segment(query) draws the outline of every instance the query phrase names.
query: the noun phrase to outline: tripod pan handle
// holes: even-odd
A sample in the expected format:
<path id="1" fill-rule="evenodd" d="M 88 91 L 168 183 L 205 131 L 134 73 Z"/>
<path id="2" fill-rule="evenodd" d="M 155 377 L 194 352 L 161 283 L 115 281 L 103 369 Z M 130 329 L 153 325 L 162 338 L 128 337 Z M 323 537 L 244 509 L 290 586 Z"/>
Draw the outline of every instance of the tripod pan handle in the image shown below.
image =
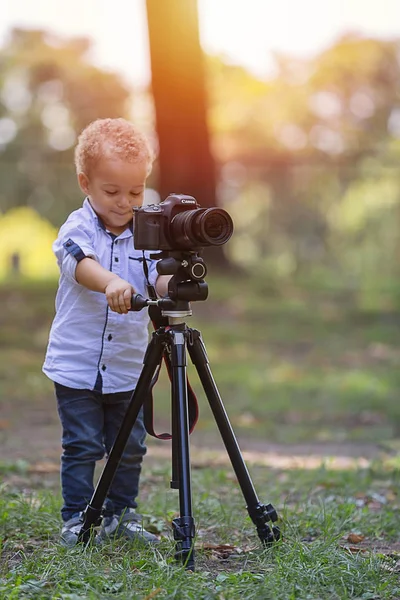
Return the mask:
<path id="1" fill-rule="evenodd" d="M 133 311 L 139 311 L 146 307 L 148 304 L 149 300 L 145 298 L 140 294 L 133 294 L 132 297 L 131 302 L 131 306 L 130 310 Z"/>

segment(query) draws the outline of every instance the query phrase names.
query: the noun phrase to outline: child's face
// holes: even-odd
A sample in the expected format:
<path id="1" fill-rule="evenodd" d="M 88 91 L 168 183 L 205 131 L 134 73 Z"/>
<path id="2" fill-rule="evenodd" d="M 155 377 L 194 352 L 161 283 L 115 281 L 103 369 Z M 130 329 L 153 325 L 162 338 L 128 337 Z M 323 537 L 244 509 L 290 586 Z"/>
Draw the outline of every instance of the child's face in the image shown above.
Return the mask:
<path id="1" fill-rule="evenodd" d="M 92 168 L 89 176 L 79 172 L 78 179 L 82 191 L 89 196 L 93 208 L 109 231 L 118 235 L 124 231 L 132 218 L 132 207 L 141 206 L 143 201 L 145 185 L 148 172 L 148 165 L 146 161 L 131 163 L 118 158 L 110 158 L 104 157 Z"/>

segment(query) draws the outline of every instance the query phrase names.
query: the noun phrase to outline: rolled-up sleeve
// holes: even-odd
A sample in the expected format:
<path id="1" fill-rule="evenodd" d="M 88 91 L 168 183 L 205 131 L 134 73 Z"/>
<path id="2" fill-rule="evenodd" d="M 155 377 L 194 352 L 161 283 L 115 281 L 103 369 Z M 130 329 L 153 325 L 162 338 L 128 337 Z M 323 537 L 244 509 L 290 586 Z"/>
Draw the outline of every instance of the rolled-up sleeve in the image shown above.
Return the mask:
<path id="1" fill-rule="evenodd" d="M 94 250 L 93 237 L 92 233 L 80 223 L 67 221 L 61 228 L 58 236 L 53 245 L 53 249 L 61 273 L 70 279 L 76 281 L 75 273 L 77 264 L 84 258 L 88 257 L 99 260 Z"/>

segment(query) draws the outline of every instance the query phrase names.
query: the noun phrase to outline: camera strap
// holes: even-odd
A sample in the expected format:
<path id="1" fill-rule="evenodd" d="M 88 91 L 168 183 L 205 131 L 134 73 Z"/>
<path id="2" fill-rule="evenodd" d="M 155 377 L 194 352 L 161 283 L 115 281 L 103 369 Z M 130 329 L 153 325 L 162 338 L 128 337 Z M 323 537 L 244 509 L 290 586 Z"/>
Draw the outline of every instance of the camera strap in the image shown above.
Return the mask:
<path id="1" fill-rule="evenodd" d="M 158 439 L 165 440 L 172 439 L 172 435 L 168 433 L 157 434 L 154 430 L 154 408 L 153 389 L 158 380 L 161 368 L 161 363 L 154 375 L 150 385 L 150 392 L 143 404 L 143 415 L 145 428 L 148 434 Z M 192 433 L 198 420 L 199 412 L 197 399 L 187 377 L 188 407 L 189 433 Z M 162 316 L 161 309 L 156 306 L 150 306 L 148 310 L 150 319 L 155 330 L 163 327 L 167 330 L 169 325 L 168 318 Z M 157 300 L 157 295 L 155 289 L 149 282 L 149 272 L 146 258 L 143 250 L 143 269 L 145 277 L 148 296 L 152 300 Z M 167 346 L 162 354 L 170 381 L 172 381 L 172 367 L 170 350 Z"/>

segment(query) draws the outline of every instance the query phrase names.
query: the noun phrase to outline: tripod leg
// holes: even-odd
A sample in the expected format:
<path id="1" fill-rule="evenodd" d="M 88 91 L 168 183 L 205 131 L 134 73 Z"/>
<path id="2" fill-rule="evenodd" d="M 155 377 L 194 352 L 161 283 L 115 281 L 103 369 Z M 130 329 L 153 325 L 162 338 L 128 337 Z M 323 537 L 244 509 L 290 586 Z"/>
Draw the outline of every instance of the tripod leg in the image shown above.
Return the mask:
<path id="1" fill-rule="evenodd" d="M 101 512 L 103 504 L 114 477 L 130 434 L 145 399 L 150 391 L 150 387 L 153 376 L 158 366 L 161 362 L 164 345 L 164 333 L 160 333 L 155 331 L 147 348 L 144 360 L 144 365 L 133 393 L 125 416 L 121 425 L 107 461 L 104 467 L 90 502 L 85 509 L 83 517 L 83 524 L 78 536 L 78 541 L 87 543 L 90 538 L 92 527 L 101 523 Z"/>
<path id="2" fill-rule="evenodd" d="M 185 325 L 173 327 L 168 333 L 170 340 L 172 375 L 172 399 L 175 424 L 174 428 L 177 438 L 174 448 L 174 459 L 178 473 L 179 489 L 180 517 L 173 520 L 172 524 L 176 546 L 175 558 L 183 563 L 187 569 L 194 570 L 194 552 L 193 543 L 195 532 L 194 520 L 192 514 L 192 506 L 190 460 L 188 410 L 188 402 L 186 372 L 186 348 Z"/>
<path id="3" fill-rule="evenodd" d="M 192 361 L 195 366 L 227 451 L 247 505 L 249 515 L 256 527 L 259 538 L 263 544 L 268 545 L 281 537 L 278 527 L 269 528 L 268 521 L 276 522 L 279 517 L 271 504 L 265 505 L 260 503 L 241 453 L 238 444 L 210 369 L 206 350 L 199 331 L 191 330 L 193 343 L 188 344 L 188 351 Z"/>

